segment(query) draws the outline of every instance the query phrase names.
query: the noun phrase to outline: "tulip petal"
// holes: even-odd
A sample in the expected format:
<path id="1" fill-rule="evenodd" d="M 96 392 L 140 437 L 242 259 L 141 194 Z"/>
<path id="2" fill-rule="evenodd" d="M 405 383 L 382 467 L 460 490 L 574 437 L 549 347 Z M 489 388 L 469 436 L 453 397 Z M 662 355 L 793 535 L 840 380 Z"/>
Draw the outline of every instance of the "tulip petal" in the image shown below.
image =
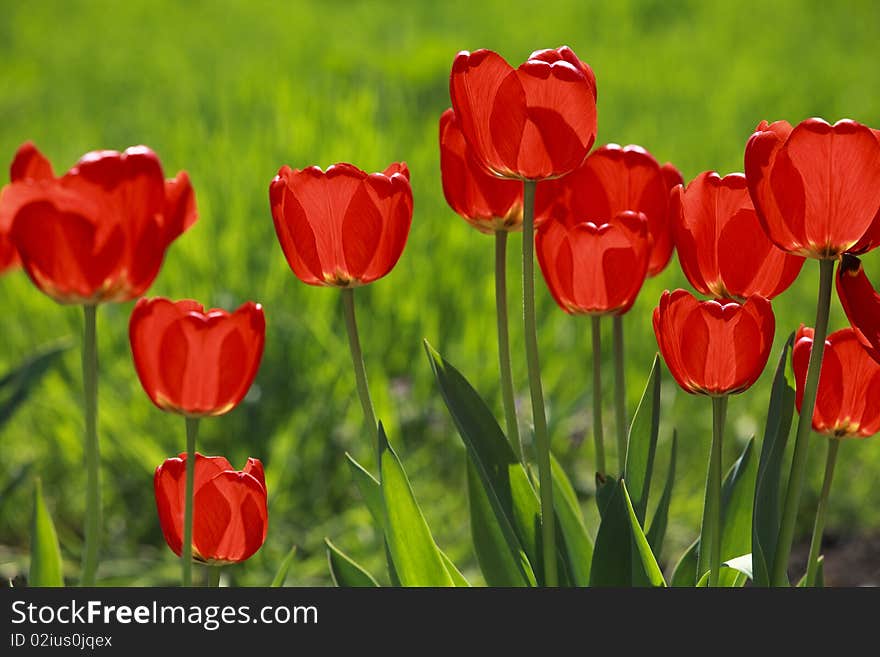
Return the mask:
<path id="1" fill-rule="evenodd" d="M 867 277 L 859 259 L 850 255 L 844 255 L 839 266 L 836 284 L 839 298 L 852 327 L 857 330 L 863 345 L 867 348 L 874 359 L 880 362 L 880 295 L 874 289 Z"/>
<path id="2" fill-rule="evenodd" d="M 16 182 L 29 179 L 36 180 L 50 180 L 54 178 L 54 173 L 50 163 L 36 147 L 32 142 L 26 142 L 17 150 L 10 168 L 10 182 Z"/>

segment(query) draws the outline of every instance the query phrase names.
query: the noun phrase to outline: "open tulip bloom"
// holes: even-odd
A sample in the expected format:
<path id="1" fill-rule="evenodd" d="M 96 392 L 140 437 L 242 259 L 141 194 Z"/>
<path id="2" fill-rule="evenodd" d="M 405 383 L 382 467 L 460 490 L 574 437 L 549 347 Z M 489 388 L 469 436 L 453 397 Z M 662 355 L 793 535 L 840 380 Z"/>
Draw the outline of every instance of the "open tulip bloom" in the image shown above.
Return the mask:
<path id="1" fill-rule="evenodd" d="M 243 471 L 236 471 L 223 456 L 206 457 L 196 452 L 194 471 L 194 499 L 192 536 L 189 548 L 193 559 L 203 563 L 218 565 L 241 562 L 252 556 L 264 544 L 268 526 L 267 495 L 263 466 L 259 460 L 250 457 Z M 185 491 L 187 455 L 183 452 L 177 457 L 168 459 L 155 469 L 154 488 L 160 525 L 167 544 L 177 556 L 183 555 Z"/>
<path id="2" fill-rule="evenodd" d="M 815 431 L 829 437 L 823 484 L 816 513 L 806 576 L 806 586 L 815 585 L 824 524 L 825 511 L 832 483 L 837 454 L 842 439 L 869 437 L 880 431 L 880 365 L 862 344 L 862 339 L 856 329 L 848 328 L 833 332 L 826 340 L 812 426 Z M 796 402 L 798 409 L 802 407 L 807 369 L 814 336 L 813 329 L 801 326 L 796 335 L 792 358 L 792 363 L 797 387 Z"/>
<path id="3" fill-rule="evenodd" d="M 180 172 L 174 179 L 166 180 L 157 155 L 145 146 L 134 146 L 121 153 L 109 150 L 86 153 L 64 176 L 55 177 L 51 164 L 30 141 L 18 148 L 10 168 L 10 183 L 0 190 L 0 271 L 20 262 L 28 276 L 39 289 L 61 304 L 78 304 L 84 307 L 83 362 L 87 495 L 81 584 L 93 585 L 96 577 L 100 528 L 100 463 L 97 429 L 97 346 L 96 307 L 99 303 L 128 301 L 142 294 L 156 278 L 168 246 L 197 220 L 193 190 L 186 172 Z"/>
<path id="4" fill-rule="evenodd" d="M 775 320 L 769 301 L 759 296 L 751 297 L 742 305 L 734 301 L 699 301 L 686 291 L 680 289 L 673 292 L 665 291 L 653 315 L 653 325 L 660 351 L 673 377 L 686 392 L 711 396 L 713 406 L 713 437 L 707 479 L 701 534 L 697 580 L 708 572 L 708 586 L 716 586 L 719 580 L 721 563 L 721 546 L 720 519 L 723 432 L 728 395 L 740 393 L 752 386 L 765 367 L 773 341 L 775 330 Z"/>
<path id="5" fill-rule="evenodd" d="M 133 310 L 129 326 L 131 349 L 138 376 L 145 391 L 157 407 L 186 416 L 187 458 L 172 467 L 178 475 L 185 469 L 185 486 L 181 493 L 183 538 L 181 555 L 183 586 L 192 585 L 191 552 L 193 544 L 206 545 L 192 532 L 205 530 L 193 525 L 194 503 L 198 503 L 198 475 L 194 472 L 199 417 L 227 414 L 243 399 L 252 384 L 262 357 L 265 339 L 265 321 L 262 306 L 249 301 L 232 313 L 216 309 L 205 312 L 201 304 L 191 300 L 173 301 L 159 297 L 140 299 Z M 166 518 L 162 522 L 167 540 L 169 536 Z M 159 474 L 157 470 L 157 501 L 159 497 Z M 208 557 L 202 552 L 202 557 L 224 560 L 224 557 Z M 160 518 L 163 507 L 160 502 Z"/>
<path id="6" fill-rule="evenodd" d="M 409 233 L 413 212 L 413 200 L 409 171 L 405 163 L 391 163 L 384 172 L 368 174 L 348 162 L 329 166 L 326 171 L 314 165 L 301 170 L 283 165 L 269 187 L 270 206 L 277 236 L 288 263 L 294 274 L 307 284 L 342 288 L 344 311 L 359 395 L 370 434 L 378 441 L 377 422 L 370 395 L 356 322 L 353 288 L 370 283 L 388 274 L 400 258 Z"/>
<path id="7" fill-rule="evenodd" d="M 671 194 L 672 225 L 680 264 L 688 280 L 700 293 L 720 299 L 735 298 L 742 300 L 757 295 L 771 299 L 784 291 L 794 282 L 804 263 L 804 258 L 784 252 L 771 242 L 757 217 L 748 190 L 745 175 L 736 173 L 721 177 L 715 172 L 703 172 L 685 187 L 677 186 Z"/>

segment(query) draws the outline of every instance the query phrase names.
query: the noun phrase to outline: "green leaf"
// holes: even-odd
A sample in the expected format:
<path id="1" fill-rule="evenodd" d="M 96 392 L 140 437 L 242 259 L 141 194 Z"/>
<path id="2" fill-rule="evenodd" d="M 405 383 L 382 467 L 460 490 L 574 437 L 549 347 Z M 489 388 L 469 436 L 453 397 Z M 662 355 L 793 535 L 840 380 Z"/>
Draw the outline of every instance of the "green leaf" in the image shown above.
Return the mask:
<path id="1" fill-rule="evenodd" d="M 379 586 L 375 579 L 368 572 L 340 550 L 327 538 L 325 538 L 328 560 L 331 576 L 335 586 L 349 588 L 367 588 Z"/>
<path id="2" fill-rule="evenodd" d="M 818 558 L 818 564 L 816 574 L 815 588 L 824 588 L 824 556 L 820 555 Z M 798 589 L 806 587 L 806 572 L 797 584 Z"/>
<path id="3" fill-rule="evenodd" d="M 558 530 L 561 535 L 567 566 L 573 586 L 589 586 L 593 551 L 593 544 L 585 525 L 580 507 L 572 484 L 556 458 L 551 453 L 551 469 L 553 481 L 554 501 Z"/>
<path id="4" fill-rule="evenodd" d="M 524 553 L 540 584 L 543 577 L 542 569 L 535 569 L 535 564 L 541 564 L 539 557 L 540 529 L 540 504 L 527 472 L 514 453 L 491 411 L 476 391 L 460 373 L 425 341 L 426 351 L 446 405 L 466 446 L 469 457 L 479 478 L 498 527 L 493 529 L 494 536 L 503 536 L 511 552 L 510 558 L 517 563 Z M 509 529 L 516 536 L 517 543 L 510 542 Z"/>
<path id="5" fill-rule="evenodd" d="M 759 586 L 769 586 L 781 518 L 781 483 L 783 459 L 795 408 L 795 390 L 788 379 L 788 355 L 793 343 L 795 334 L 791 334 L 783 347 L 777 367 L 772 387 L 756 481 L 753 510 L 752 545 L 754 572 L 754 585 Z"/>
<path id="6" fill-rule="evenodd" d="M 283 587 L 287 577 L 290 568 L 294 560 L 298 548 L 294 545 L 283 560 L 270 586 L 273 587 Z"/>
<path id="7" fill-rule="evenodd" d="M 33 391 L 44 375 L 64 351 L 70 348 L 73 344 L 72 340 L 67 339 L 48 346 L 33 355 L 17 367 L 0 378 L 0 429 L 11 418 L 14 413 Z"/>
<path id="8" fill-rule="evenodd" d="M 648 540 L 654 554 L 660 559 L 668 520 L 668 513 L 675 477 L 675 469 L 677 454 L 677 432 L 673 430 L 672 442 L 669 465 L 663 491 L 647 534 Z"/>
<path id="9" fill-rule="evenodd" d="M 378 529 L 385 536 L 384 503 L 380 483 L 348 453 L 346 453 L 352 475 Z M 445 553 L 440 549 L 441 556 L 456 586 L 471 586 Z M 400 586 L 400 582 L 395 570 L 386 541 L 385 552 L 392 586 Z"/>
<path id="10" fill-rule="evenodd" d="M 593 558 L 591 576 L 591 586 L 608 586 L 612 587 L 633 586 L 665 586 L 665 581 L 636 515 L 628 494 L 624 480 L 620 480 L 602 518 L 597 536 Z"/>
<path id="11" fill-rule="evenodd" d="M 721 507 L 721 559 L 727 560 L 749 552 L 751 536 L 751 526 L 752 498 L 757 467 L 753 449 L 754 437 L 747 442 L 739 458 L 729 470 L 722 484 Z M 700 543 L 698 539 L 688 549 L 675 567 L 672 578 L 672 586 L 683 586 L 690 587 L 704 575 L 697 576 L 697 563 Z M 719 586 L 734 586 L 739 579 L 735 570 L 728 572 L 722 572 L 719 579 Z"/>
<path id="12" fill-rule="evenodd" d="M 699 538 L 690 545 L 680 558 L 673 570 L 673 574 L 671 580 L 671 587 L 693 587 L 697 581 L 698 554 L 699 546 Z"/>
<path id="13" fill-rule="evenodd" d="M 28 578 L 28 585 L 34 587 L 64 587 L 61 553 L 54 524 L 43 499 L 40 479 L 36 479 L 34 493 L 34 504 L 32 522 L 30 561 L 30 568 Z"/>
<path id="14" fill-rule="evenodd" d="M 651 371 L 644 392 L 629 429 L 626 457 L 623 477 L 627 483 L 627 488 L 630 493 L 634 509 L 639 522 L 644 526 L 654 460 L 659 432 L 661 371 L 659 353 L 654 359 Z"/>
<path id="15" fill-rule="evenodd" d="M 455 586 L 448 572 L 425 519 L 414 496 L 410 483 L 396 454 L 388 442 L 383 425 L 379 423 L 380 474 L 384 505 L 385 533 L 389 551 L 401 585 L 425 587 L 434 586 Z"/>
<path id="16" fill-rule="evenodd" d="M 468 457 L 466 469 L 471 528 L 475 551 L 482 573 L 487 584 L 492 587 L 515 587 L 536 586 L 536 578 L 526 555 L 519 543 L 515 533 L 504 515 L 496 516 L 472 460 Z"/>

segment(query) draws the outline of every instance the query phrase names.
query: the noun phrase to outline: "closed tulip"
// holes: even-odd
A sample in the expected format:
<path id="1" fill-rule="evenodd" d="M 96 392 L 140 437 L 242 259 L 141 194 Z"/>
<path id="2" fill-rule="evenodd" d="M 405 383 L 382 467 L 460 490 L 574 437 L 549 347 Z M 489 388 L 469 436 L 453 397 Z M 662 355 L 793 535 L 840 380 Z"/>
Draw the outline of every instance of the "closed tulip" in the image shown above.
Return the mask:
<path id="1" fill-rule="evenodd" d="M 632 305 L 644 281 L 650 255 L 647 222 L 642 213 L 623 212 L 608 223 L 583 222 L 570 225 L 554 219 L 544 222 L 536 232 L 536 249 L 541 270 L 551 294 L 561 308 L 571 314 L 599 315 L 626 312 Z"/>
<path id="2" fill-rule="evenodd" d="M 830 334 L 826 340 L 812 425 L 815 431 L 837 438 L 853 438 L 870 436 L 880 431 L 880 364 L 871 357 L 861 343 L 857 332 L 851 328 L 846 328 Z M 796 403 L 800 411 L 804 390 L 804 386 L 813 338 L 813 329 L 801 326 L 796 335 L 796 340 L 792 355 L 792 361 L 796 382 Z"/>
<path id="3" fill-rule="evenodd" d="M 139 296 L 154 282 L 169 244 L 191 226 L 197 218 L 193 191 L 187 173 L 181 172 L 174 179 L 165 180 L 158 157 L 146 146 L 132 147 L 121 153 L 114 151 L 97 151 L 88 153 L 64 175 L 56 178 L 49 162 L 32 144 L 26 143 L 17 152 L 11 168 L 11 183 L 0 192 L 0 236 L 5 234 L 19 256 L 25 271 L 38 288 L 62 304 L 91 304 L 127 301 Z"/>
<path id="4" fill-rule="evenodd" d="M 749 140 L 745 152 L 745 171 L 749 188 L 758 216 L 771 240 L 784 251 L 811 258 L 832 259 L 854 248 L 864 237 L 880 207 L 880 138 L 869 128 L 852 120 L 842 120 L 832 125 L 819 118 L 810 118 L 793 127 L 787 122 L 761 122 Z"/>
<path id="5" fill-rule="evenodd" d="M 804 259 L 782 251 L 769 240 L 756 214 L 748 190 L 745 176 L 737 173 L 721 177 L 715 172 L 703 172 L 684 188 L 680 186 L 673 190 L 671 197 L 672 224 L 681 267 L 691 284 L 701 293 L 722 299 L 732 297 L 742 300 L 755 294 L 771 300 L 791 285 L 803 267 Z"/>
<path id="6" fill-rule="evenodd" d="M 264 543 L 268 525 L 267 496 L 263 467 L 259 460 L 250 457 L 243 471 L 236 471 L 224 457 L 207 457 L 195 453 L 192 555 L 195 560 L 206 563 L 219 564 L 241 562 L 253 555 Z M 182 551 L 184 514 L 186 454 L 182 453 L 177 457 L 168 459 L 155 470 L 154 489 L 160 523 L 167 545 L 180 557 Z"/>
<path id="7" fill-rule="evenodd" d="M 564 47 L 536 51 L 515 70 L 496 52 L 483 49 L 472 52 L 460 51 L 454 60 L 450 77 L 450 93 L 453 109 L 466 139 L 474 151 L 475 158 L 487 169 L 497 176 L 533 180 L 562 176 L 578 167 L 587 155 L 595 139 L 597 124 L 595 77 L 590 67 L 578 58 L 570 48 Z"/>
<path id="8" fill-rule="evenodd" d="M 135 365 L 142 386 L 156 406 L 163 410 L 194 417 L 221 415 L 231 410 L 242 400 L 254 380 L 263 352 L 265 336 L 265 321 L 262 307 L 252 302 L 245 303 L 232 313 L 216 309 L 205 311 L 200 304 L 192 300 L 172 301 L 159 297 L 140 299 L 132 312 L 129 330 L 131 347 Z"/>
<path id="9" fill-rule="evenodd" d="M 683 389 L 690 393 L 717 396 L 739 393 L 749 388 L 757 379 L 765 367 L 773 341 L 775 326 L 775 319 L 769 302 L 760 296 L 750 297 L 743 305 L 733 301 L 700 301 L 685 290 L 679 289 L 672 292 L 665 291 L 653 315 L 654 332 L 662 355 L 672 375 Z"/>
<path id="10" fill-rule="evenodd" d="M 444 195 L 450 207 L 479 231 L 490 234 L 500 231 L 512 232 L 522 229 L 522 219 L 523 185 L 517 181 L 501 179 L 490 174 L 476 161 L 451 108 L 441 114 L 439 135 L 441 176 Z"/>
<path id="11" fill-rule="evenodd" d="M 875 290 L 868 279 L 858 258 L 847 254 L 843 256 L 838 270 L 837 283 L 838 295 L 845 312 L 863 345 L 874 359 L 880 362 L 880 295 Z"/>
<path id="12" fill-rule="evenodd" d="M 657 274 L 667 265 L 674 247 L 669 217 L 669 190 L 681 182 L 681 175 L 669 162 L 662 167 L 648 151 L 637 145 L 622 147 L 616 144 L 607 144 L 593 151 L 579 168 L 561 179 L 543 182 L 538 185 L 536 200 L 536 224 L 550 217 L 569 223 L 587 222 L 605 223 L 624 211 L 640 212 L 645 216 L 651 241 L 650 258 L 647 271 L 649 276 Z"/>
<path id="13" fill-rule="evenodd" d="M 270 204 L 276 232 L 283 251 L 294 274 L 309 285 L 349 288 L 367 284 L 388 274 L 398 261 L 407 240 L 413 212 L 413 201 L 408 168 L 404 163 L 392 163 L 384 172 L 368 174 L 350 164 L 343 163 L 330 166 L 325 172 L 315 165 L 301 170 L 283 166 L 270 185 Z"/>

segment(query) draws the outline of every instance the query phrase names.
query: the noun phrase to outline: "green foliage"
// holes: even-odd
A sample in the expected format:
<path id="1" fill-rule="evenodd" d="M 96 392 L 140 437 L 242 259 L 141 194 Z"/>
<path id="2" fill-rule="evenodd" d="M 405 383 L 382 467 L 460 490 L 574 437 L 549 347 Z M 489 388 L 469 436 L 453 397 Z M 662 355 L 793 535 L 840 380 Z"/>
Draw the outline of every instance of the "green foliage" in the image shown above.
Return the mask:
<path id="1" fill-rule="evenodd" d="M 291 566 L 295 558 L 297 550 L 297 546 L 293 546 L 282 561 L 276 574 L 271 583 L 270 587 L 282 587 L 284 586 Z"/>
<path id="2" fill-rule="evenodd" d="M 334 584 L 338 587 L 356 588 L 365 587 L 378 587 L 376 580 L 364 569 L 335 546 L 329 539 L 325 539 L 327 547 L 327 554 L 330 571 Z"/>
<path id="3" fill-rule="evenodd" d="M 54 524 L 45 504 L 42 494 L 41 481 L 37 479 L 34 486 L 33 509 L 31 532 L 30 568 L 28 576 L 28 585 L 36 587 L 64 587 L 63 572 L 63 565 L 59 546 Z"/>
<path id="4" fill-rule="evenodd" d="M 746 138 L 761 119 L 850 118 L 876 123 L 880 108 L 876 86 L 876 35 L 880 5 L 869 0 L 840 3 L 780 0 L 769 13 L 759 0 L 725 3 L 630 0 L 615 3 L 557 2 L 546 12 L 523 0 L 407 4 L 406 11 L 375 3 L 300 3 L 287 7 L 265 0 L 216 2 L 5 2 L 0 28 L 0 163 L 5 169 L 21 142 L 33 139 L 61 173 L 87 150 L 147 143 L 158 152 L 168 176 L 186 168 L 193 178 L 201 219 L 170 248 L 150 295 L 196 298 L 207 305 L 232 308 L 248 298 L 264 303 L 268 326 L 265 358 L 250 396 L 231 414 L 201 423 L 200 450 L 225 455 L 239 468 L 250 455 L 265 462 L 271 514 L 267 543 L 249 563 L 225 569 L 232 584 L 265 585 L 292 544 L 299 544 L 296 583 L 328 584 L 324 536 L 330 536 L 373 573 L 385 569 L 381 534 L 365 531 L 371 517 L 353 487 L 344 452 L 374 466 L 374 446 L 364 433 L 336 291 L 303 285 L 291 274 L 275 238 L 268 206 L 268 184 L 282 163 L 297 167 L 348 160 L 372 172 L 402 158 L 411 168 L 416 210 L 407 248 L 392 274 L 358 292 L 360 331 L 377 412 L 395 437 L 428 518 L 435 536 L 474 583 L 479 576 L 468 525 L 464 457 L 420 350 L 425 336 L 466 373 L 497 415 L 501 414 L 493 317 L 492 244 L 448 209 L 440 187 L 436 121 L 448 104 L 449 67 L 458 49 L 494 48 L 516 63 L 534 49 L 568 44 L 595 69 L 599 91 L 599 142 L 637 143 L 678 166 L 688 181 L 702 170 L 740 171 Z M 161 536 L 150 484 L 154 467 L 185 447 L 182 422 L 155 409 L 141 389 L 130 359 L 126 325 L 133 304 L 102 306 L 98 313 L 100 368 L 99 417 L 106 527 L 102 550 L 104 583 L 176 584 L 180 567 Z M 83 511 L 81 382 L 79 347 L 66 351 L 0 433 L 0 491 L 31 465 L 41 474 L 65 554 L 79 554 Z M 584 323 L 561 312 L 539 280 L 537 304 L 542 371 L 554 452 L 570 475 L 591 531 L 598 525 L 594 505 L 592 445 L 573 446 L 590 422 L 589 346 Z M 678 555 L 698 529 L 711 417 L 700 400 L 669 384 L 662 389 L 660 455 L 670 426 L 679 427 L 678 472 L 663 551 Z M 57 305 L 35 289 L 24 273 L 0 276 L 3 317 L 0 372 L 6 372 L 41 345 L 82 332 L 80 309 Z M 880 452 L 867 442 L 840 463 L 828 524 L 880 528 L 880 490 L 869 475 L 880 468 Z M 674 259 L 666 271 L 647 281 L 626 321 L 628 408 L 635 408 L 655 345 L 649 315 L 663 290 L 687 285 Z M 4 577 L 27 570 L 31 490 L 15 485 L 3 496 L 0 526 Z M 817 268 L 808 261 L 798 282 L 775 302 L 778 349 L 790 331 L 813 320 Z M 517 311 L 520 237 L 509 239 L 511 344 L 516 397 L 527 398 L 522 330 Z M 760 434 L 773 374 L 768 371 L 753 389 L 738 397 L 729 436 Z M 880 257 L 876 251 L 863 259 L 869 275 L 880 280 Z M 831 329 L 847 325 L 835 301 Z M 811 487 L 818 490 L 822 470 L 811 462 Z"/>

